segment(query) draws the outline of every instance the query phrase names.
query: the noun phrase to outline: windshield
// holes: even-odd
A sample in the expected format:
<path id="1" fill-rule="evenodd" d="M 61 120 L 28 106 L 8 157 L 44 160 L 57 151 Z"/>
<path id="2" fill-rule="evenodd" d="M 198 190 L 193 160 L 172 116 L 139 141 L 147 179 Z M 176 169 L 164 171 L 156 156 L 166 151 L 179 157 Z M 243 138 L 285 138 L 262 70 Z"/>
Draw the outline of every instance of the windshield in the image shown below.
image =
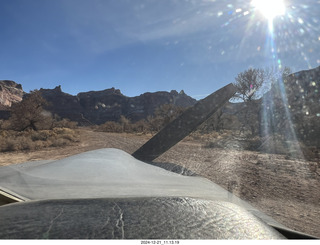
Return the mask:
<path id="1" fill-rule="evenodd" d="M 10 168 L 16 171 L 22 163 L 29 163 L 20 169 L 31 168 L 80 153 L 103 148 L 114 148 L 122 150 L 148 163 L 185 176 L 201 176 L 213 182 L 290 229 L 320 237 L 320 55 L 320 1 L 276 0 L 229 1 L 203 0 L 107 0 L 71 0 L 67 1 L 29 0 L 1 1 L 0 27 L 3 34 L 0 43 L 1 56 L 0 65 L 0 169 L 4 173 Z M 138 151 L 150 139 L 181 115 L 183 119 L 157 142 L 160 153 L 150 158 L 142 158 Z M 227 97 L 214 97 L 210 105 L 201 111 L 192 109 L 212 94 L 230 83 L 234 84 Z M 179 138 L 178 133 L 183 129 L 185 134 Z M 195 190 L 201 196 L 201 187 Z M 168 139 L 174 143 L 168 145 Z"/>

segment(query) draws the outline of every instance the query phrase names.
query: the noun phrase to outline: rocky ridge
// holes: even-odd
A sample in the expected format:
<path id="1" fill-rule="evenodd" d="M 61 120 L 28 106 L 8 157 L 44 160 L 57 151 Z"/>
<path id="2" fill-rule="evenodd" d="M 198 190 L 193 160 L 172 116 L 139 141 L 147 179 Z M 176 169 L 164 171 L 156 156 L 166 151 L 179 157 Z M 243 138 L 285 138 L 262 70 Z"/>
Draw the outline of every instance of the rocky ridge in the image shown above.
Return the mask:
<path id="1" fill-rule="evenodd" d="M 25 93 L 22 88 L 22 85 L 10 80 L 0 80 L 0 119 L 7 119 L 11 116 L 9 111 L 12 104 L 13 103 L 19 102 L 22 100 L 23 96 Z"/>
<path id="2" fill-rule="evenodd" d="M 24 94 L 24 92 L 21 84 L 18 84 L 13 81 L 9 80 L 0 80 L 0 105 L 3 109 L 6 107 L 10 107 L 12 104 L 13 103 L 21 101 Z"/>
<path id="3" fill-rule="evenodd" d="M 134 122 L 145 118 L 153 113 L 155 109 L 164 104 L 173 104 L 179 106 L 186 107 L 191 106 L 196 103 L 196 100 L 187 95 L 182 91 L 179 93 L 174 90 L 170 92 L 165 92 L 145 93 L 139 96 L 133 97 L 128 97 L 122 94 L 120 90 L 113 88 L 100 91 L 93 91 L 80 93 L 74 96 L 66 93 L 62 91 L 61 86 L 58 86 L 53 89 L 40 89 L 42 95 L 49 103 L 47 110 L 61 118 L 66 118 L 77 122 L 81 125 L 101 124 L 107 121 L 118 121 L 122 115 Z M 25 92 L 23 92 L 21 85 L 11 81 L 1 81 L 0 94 L 2 100 L 0 100 L 0 119 L 8 119 L 9 115 L 10 107 L 12 103 L 21 101 Z"/>
<path id="4" fill-rule="evenodd" d="M 134 122 L 146 118 L 154 113 L 154 110 L 164 104 L 172 104 L 183 107 L 191 106 L 196 103 L 196 100 L 185 94 L 183 91 L 179 93 L 174 90 L 170 92 L 165 92 L 145 93 L 139 96 L 133 97 L 128 97 L 122 94 L 119 89 L 112 88 L 101 91 L 93 91 L 80 93 L 75 96 L 62 92 L 60 85 L 53 89 L 40 89 L 43 96 L 49 103 L 49 107 L 47 109 L 53 113 L 58 115 L 63 118 L 67 118 L 73 121 L 77 121 L 81 124 L 101 124 L 107 121 L 118 121 L 122 115 Z"/>

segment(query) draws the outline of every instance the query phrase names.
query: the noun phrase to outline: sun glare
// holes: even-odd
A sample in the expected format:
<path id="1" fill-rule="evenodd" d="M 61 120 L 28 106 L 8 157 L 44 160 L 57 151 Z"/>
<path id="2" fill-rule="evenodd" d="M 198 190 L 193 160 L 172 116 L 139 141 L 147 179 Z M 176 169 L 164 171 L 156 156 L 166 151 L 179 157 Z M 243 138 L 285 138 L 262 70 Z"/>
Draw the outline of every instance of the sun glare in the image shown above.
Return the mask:
<path id="1" fill-rule="evenodd" d="M 263 15 L 269 22 L 274 20 L 273 19 L 277 16 L 280 16 L 285 14 L 285 5 L 283 0 L 252 0 L 251 5 L 252 3 L 253 7 L 263 14 Z"/>

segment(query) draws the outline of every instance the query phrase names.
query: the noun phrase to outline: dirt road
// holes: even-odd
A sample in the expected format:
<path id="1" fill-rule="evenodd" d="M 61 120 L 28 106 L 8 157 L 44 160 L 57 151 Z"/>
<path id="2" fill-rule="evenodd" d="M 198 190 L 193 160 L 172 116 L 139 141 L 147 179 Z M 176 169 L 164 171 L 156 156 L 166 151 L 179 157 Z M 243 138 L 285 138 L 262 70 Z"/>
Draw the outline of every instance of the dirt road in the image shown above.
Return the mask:
<path id="1" fill-rule="evenodd" d="M 208 148 L 204 147 L 203 142 L 192 140 L 194 141 L 183 141 L 158 158 L 153 162 L 175 164 L 188 169 L 197 174 L 205 177 L 218 184 L 243 199 L 248 201 L 255 207 L 269 215 L 282 224 L 292 229 L 320 237 L 320 177 L 309 167 L 314 163 L 298 160 L 289 160 L 280 155 L 262 154 L 255 152 Z M 79 143 L 61 148 L 49 148 L 32 152 L 0 153 L 0 166 L 29 161 L 52 159 L 59 159 L 82 152 L 102 148 L 116 148 L 121 149 L 131 154 L 152 136 L 144 136 L 97 132 L 87 129 L 79 129 L 81 139 Z"/>
<path id="2" fill-rule="evenodd" d="M 51 159 L 56 160 L 87 151 L 103 148 L 116 148 L 121 149 L 131 154 L 141 145 L 148 140 L 152 136 L 138 136 L 126 134 L 107 133 L 101 132 L 96 132 L 89 129 L 79 129 L 78 131 L 81 139 L 80 142 L 74 143 L 74 144 L 62 147 L 50 147 L 35 151 L 26 151 L 12 152 L 0 153 L 0 166 L 11 165 L 9 164 L 28 162 L 26 161 L 46 160 Z"/>

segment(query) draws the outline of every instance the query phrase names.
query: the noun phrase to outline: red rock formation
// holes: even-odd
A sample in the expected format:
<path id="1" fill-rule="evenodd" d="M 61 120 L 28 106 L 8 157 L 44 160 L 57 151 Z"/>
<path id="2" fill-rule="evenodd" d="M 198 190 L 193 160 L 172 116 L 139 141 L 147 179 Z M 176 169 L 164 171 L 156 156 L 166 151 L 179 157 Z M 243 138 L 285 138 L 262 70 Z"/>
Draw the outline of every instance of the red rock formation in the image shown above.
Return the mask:
<path id="1" fill-rule="evenodd" d="M 12 103 L 21 101 L 23 96 L 24 92 L 22 88 L 21 84 L 18 84 L 13 81 L 7 80 L 0 80 L 0 110 L 2 107 L 2 109 L 6 108 L 3 106 L 9 107 L 13 104 Z"/>

